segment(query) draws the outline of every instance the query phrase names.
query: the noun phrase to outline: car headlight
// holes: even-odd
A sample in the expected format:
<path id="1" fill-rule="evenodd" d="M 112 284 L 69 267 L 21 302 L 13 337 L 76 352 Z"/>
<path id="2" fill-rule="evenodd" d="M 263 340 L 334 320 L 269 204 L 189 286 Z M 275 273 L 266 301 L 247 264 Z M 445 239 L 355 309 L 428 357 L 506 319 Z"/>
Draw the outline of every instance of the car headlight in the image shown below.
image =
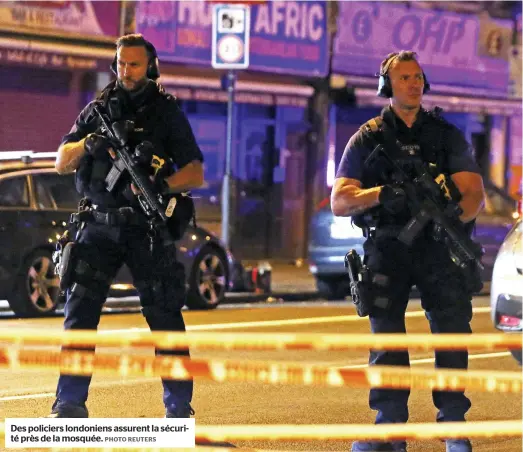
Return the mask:
<path id="1" fill-rule="evenodd" d="M 351 217 L 333 217 L 333 221 L 330 226 L 330 234 L 331 238 L 336 239 L 362 238 L 362 230 L 351 223 Z"/>

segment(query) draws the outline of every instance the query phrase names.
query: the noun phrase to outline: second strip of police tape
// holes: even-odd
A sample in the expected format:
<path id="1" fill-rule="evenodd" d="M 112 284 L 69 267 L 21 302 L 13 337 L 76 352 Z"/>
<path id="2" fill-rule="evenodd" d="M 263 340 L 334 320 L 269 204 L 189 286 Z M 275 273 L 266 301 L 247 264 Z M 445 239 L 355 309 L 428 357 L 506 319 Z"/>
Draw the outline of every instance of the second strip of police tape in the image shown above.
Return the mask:
<path id="1" fill-rule="evenodd" d="M 0 331 L 0 341 L 22 345 L 68 345 L 87 346 L 92 345 L 107 346 L 158 347 L 165 349 L 196 348 L 202 350 L 256 350 L 260 351 L 277 350 L 301 350 L 340 351 L 361 349 L 386 350 L 396 350 L 409 349 L 418 351 L 443 350 L 458 350 L 473 349 L 486 351 L 516 349 L 522 349 L 523 339 L 521 334 L 423 334 L 331 334 L 309 333 L 264 333 L 192 332 L 188 333 L 170 332 L 114 331 L 118 334 L 107 334 L 107 331 L 78 330 L 38 330 L 26 328 L 8 328 Z"/>
<path id="2" fill-rule="evenodd" d="M 58 351 L 42 349 L 29 349 L 11 346 L 0 346 L 0 368 L 13 370 L 30 369 L 55 370 L 77 375 L 90 375 L 94 372 L 105 375 L 157 377 L 181 380 L 193 378 L 201 378 L 219 382 L 256 382 L 268 384 L 286 384 L 317 385 L 337 387 L 405 388 L 439 390 L 464 390 L 488 392 L 521 393 L 523 380 L 521 372 L 442 370 L 393 366 L 373 366 L 365 368 L 338 368 L 301 362 L 220 360 L 216 359 L 209 360 L 171 356 L 153 356 L 123 352 L 117 353 L 95 353 L 88 351 L 62 349 Z"/>

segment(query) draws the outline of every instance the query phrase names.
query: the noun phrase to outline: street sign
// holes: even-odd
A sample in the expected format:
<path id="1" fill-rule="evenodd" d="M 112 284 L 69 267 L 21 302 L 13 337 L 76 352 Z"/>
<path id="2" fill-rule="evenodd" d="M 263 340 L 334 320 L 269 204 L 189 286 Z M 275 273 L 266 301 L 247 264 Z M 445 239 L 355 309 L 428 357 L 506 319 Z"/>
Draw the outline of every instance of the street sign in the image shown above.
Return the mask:
<path id="1" fill-rule="evenodd" d="M 212 67 L 216 69 L 244 69 L 248 67 L 249 63 L 249 45 L 250 23 L 250 9 L 248 5 L 219 4 L 213 6 L 212 39 Z"/>

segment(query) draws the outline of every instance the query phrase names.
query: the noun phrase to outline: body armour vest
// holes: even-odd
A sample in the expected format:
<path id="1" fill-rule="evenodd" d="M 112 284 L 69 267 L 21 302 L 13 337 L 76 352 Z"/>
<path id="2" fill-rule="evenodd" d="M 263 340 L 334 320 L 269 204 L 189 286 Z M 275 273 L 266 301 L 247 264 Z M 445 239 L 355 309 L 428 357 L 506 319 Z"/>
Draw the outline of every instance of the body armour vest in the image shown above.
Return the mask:
<path id="1" fill-rule="evenodd" d="M 128 94 L 113 83 L 107 87 L 96 101 L 108 115 L 111 122 L 122 120 L 129 120 L 134 121 L 134 131 L 130 134 L 128 143 L 131 149 L 143 141 L 150 141 L 153 145 L 153 153 L 149 173 L 157 175 L 158 180 L 167 177 L 174 171 L 172 161 L 164 148 L 165 139 L 168 132 L 165 120 L 166 106 L 170 95 L 159 89 L 156 83 L 150 82 L 145 88 L 138 99 L 131 99 Z M 107 153 L 100 157 L 94 158 L 88 154 L 84 155 L 76 172 L 76 188 L 81 195 L 90 199 L 93 203 L 106 208 L 117 208 L 127 206 L 137 207 L 138 203 L 130 188 L 130 176 L 123 175 L 112 192 L 107 191 L 105 180 L 113 164 L 111 156 Z M 93 110 L 88 116 L 90 133 L 94 133 L 101 123 Z"/>
<path id="2" fill-rule="evenodd" d="M 445 148 L 445 131 L 452 126 L 439 116 L 439 110 L 427 112 L 423 110 L 419 113 L 425 115 L 423 122 L 414 133 L 404 136 L 379 116 L 370 120 L 360 128 L 360 132 L 364 134 L 369 143 L 369 149 L 373 150 L 379 144 L 383 145 L 388 155 L 413 179 L 415 178 L 414 167 L 417 163 L 421 163 L 430 170 L 431 175 L 436 179 L 441 178 L 449 179 Z M 407 209 L 402 213 L 395 215 L 389 213 L 381 206 L 376 206 L 364 213 L 353 217 L 354 224 L 361 227 L 404 226 L 412 216 Z M 362 188 L 370 188 L 394 183 L 391 169 L 384 160 L 379 158 L 365 164 L 362 180 Z"/>

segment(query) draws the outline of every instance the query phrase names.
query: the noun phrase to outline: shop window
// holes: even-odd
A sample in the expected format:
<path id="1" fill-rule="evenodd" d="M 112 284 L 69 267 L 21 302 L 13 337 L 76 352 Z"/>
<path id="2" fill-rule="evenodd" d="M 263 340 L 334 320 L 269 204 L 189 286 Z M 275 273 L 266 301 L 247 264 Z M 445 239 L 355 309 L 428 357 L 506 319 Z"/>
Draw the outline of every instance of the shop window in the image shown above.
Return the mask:
<path id="1" fill-rule="evenodd" d="M 43 94 L 49 94 L 66 97 L 70 96 L 70 90 L 73 73 L 61 70 L 56 70 L 37 68 L 39 69 L 20 67 L 14 68 L 0 67 L 0 91 L 12 91 L 35 92 Z"/>
<path id="2" fill-rule="evenodd" d="M 242 112 L 242 117 L 246 117 L 251 119 L 254 118 L 261 118 L 265 119 L 274 117 L 274 106 L 261 105 L 251 104 L 241 104 Z"/>
<path id="3" fill-rule="evenodd" d="M 97 90 L 97 82 L 98 78 L 96 73 L 92 72 L 87 72 L 82 75 L 80 81 L 80 89 L 79 104 L 78 106 L 80 110 L 87 104 L 93 100 L 99 94 Z"/>
<path id="4" fill-rule="evenodd" d="M 227 114 L 227 104 L 222 102 L 213 102 L 191 101 L 183 101 L 183 109 L 187 115 L 203 115 L 222 116 L 225 118 Z"/>
<path id="5" fill-rule="evenodd" d="M 204 156 L 204 186 L 193 191 L 195 198 L 195 202 L 199 218 L 220 218 L 220 204 L 224 165 L 226 142 L 226 118 L 218 116 L 216 117 L 193 115 L 188 115 L 188 119 L 190 123 L 199 146 Z"/>

